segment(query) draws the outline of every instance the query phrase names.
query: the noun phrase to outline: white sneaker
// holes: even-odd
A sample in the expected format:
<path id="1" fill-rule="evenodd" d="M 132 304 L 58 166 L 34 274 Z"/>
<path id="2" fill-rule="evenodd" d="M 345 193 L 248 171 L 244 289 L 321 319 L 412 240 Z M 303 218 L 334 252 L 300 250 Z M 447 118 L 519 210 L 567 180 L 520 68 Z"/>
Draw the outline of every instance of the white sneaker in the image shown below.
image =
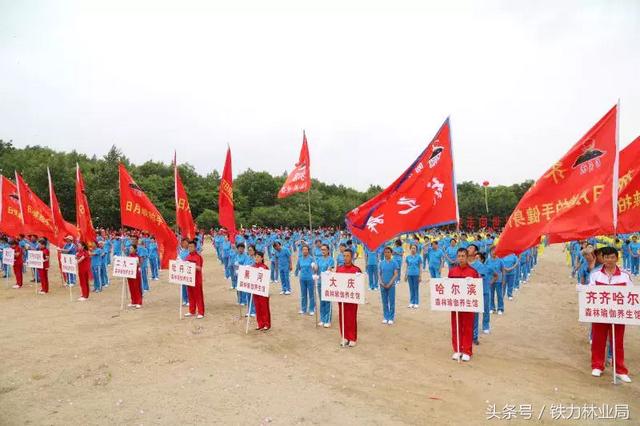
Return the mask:
<path id="1" fill-rule="evenodd" d="M 626 383 L 631 383 L 632 380 L 631 379 L 627 374 L 616 374 L 616 377 L 622 381 Z"/>
<path id="2" fill-rule="evenodd" d="M 419 305 L 418 304 L 414 304 L 414 309 L 419 309 Z"/>
<path id="3" fill-rule="evenodd" d="M 135 307 L 137 309 L 141 309 L 142 307 L 142 305 L 138 304 L 136 304 Z"/>
<path id="4" fill-rule="evenodd" d="M 413 306 L 415 305 L 411 304 L 406 307 L 411 309 L 412 307 L 413 309 Z"/>
<path id="5" fill-rule="evenodd" d="M 503 311 L 498 311 L 498 315 L 503 315 Z"/>
<path id="6" fill-rule="evenodd" d="M 200 315 L 200 314 L 196 316 L 196 319 L 200 319 L 204 318 L 204 315 Z"/>
<path id="7" fill-rule="evenodd" d="M 454 352 L 452 356 L 452 360 L 458 361 L 460 359 L 461 355 L 462 354 L 458 352 Z"/>
<path id="8" fill-rule="evenodd" d="M 382 320 L 383 325 L 384 324 L 388 324 L 388 320 L 384 319 L 386 320 Z"/>
<path id="9" fill-rule="evenodd" d="M 328 328 L 332 325 L 329 323 L 325 323 L 324 326 L 324 328 Z"/>
<path id="10" fill-rule="evenodd" d="M 349 347 L 354 347 L 356 346 L 356 342 L 354 341 L 349 341 L 348 344 Z"/>
<path id="11" fill-rule="evenodd" d="M 324 326 L 324 323 L 323 322 L 319 322 L 318 325 L 319 326 Z"/>
<path id="12" fill-rule="evenodd" d="M 395 322 L 393 320 L 389 320 L 388 323 L 388 325 L 391 325 Z"/>
<path id="13" fill-rule="evenodd" d="M 39 290 L 38 293 L 41 294 L 47 294 L 47 293 L 41 290 Z"/>
<path id="14" fill-rule="evenodd" d="M 600 377 L 602 373 L 603 372 L 599 369 L 593 369 L 591 375 L 592 373 L 592 376 L 596 377 Z"/>
<path id="15" fill-rule="evenodd" d="M 22 288 L 16 284 L 17 285 L 12 286 L 13 289 L 17 289 Z"/>
<path id="16" fill-rule="evenodd" d="M 492 308 L 490 311 L 490 314 L 493 314 L 494 312 L 494 311 Z"/>
<path id="17" fill-rule="evenodd" d="M 284 291 L 280 291 L 279 293 L 280 295 L 284 295 L 286 293 Z"/>
<path id="18" fill-rule="evenodd" d="M 188 312 L 183 315 L 185 317 L 191 317 L 192 315 L 192 314 Z"/>
<path id="19" fill-rule="evenodd" d="M 315 314 L 315 312 L 309 312 L 310 317 L 311 316 L 314 316 Z"/>
<path id="20" fill-rule="evenodd" d="M 471 357 L 470 355 L 466 354 L 462 354 L 462 358 L 461 356 L 462 361 L 466 362 L 470 361 Z"/>
<path id="21" fill-rule="evenodd" d="M 490 330 L 486 329 L 482 331 L 484 332 L 482 333 L 486 334 L 490 334 Z"/>
<path id="22" fill-rule="evenodd" d="M 302 315 L 306 312 L 304 312 L 301 310 L 297 313 Z"/>
<path id="23" fill-rule="evenodd" d="M 510 300 L 513 300 L 513 298 L 514 297 L 510 296 L 509 295 L 508 300 L 512 301 Z"/>
<path id="24" fill-rule="evenodd" d="M 289 291 L 285 291 L 284 293 L 285 295 L 289 295 L 292 293 Z"/>
<path id="25" fill-rule="evenodd" d="M 87 299 L 88 298 L 81 297 L 76 300 L 81 301 L 86 301 Z"/>
<path id="26" fill-rule="evenodd" d="M 130 303 L 130 304 L 127 305 L 127 307 L 134 307 L 135 305 Z"/>

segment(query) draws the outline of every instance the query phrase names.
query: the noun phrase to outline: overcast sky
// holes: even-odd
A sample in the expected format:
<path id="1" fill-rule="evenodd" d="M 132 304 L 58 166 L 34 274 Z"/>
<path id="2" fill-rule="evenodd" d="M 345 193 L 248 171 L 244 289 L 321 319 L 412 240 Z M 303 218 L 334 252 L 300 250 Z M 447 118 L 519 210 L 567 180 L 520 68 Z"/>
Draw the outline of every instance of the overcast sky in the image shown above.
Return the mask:
<path id="1" fill-rule="evenodd" d="M 222 167 L 227 143 L 231 144 L 235 175 L 249 167 L 278 174 L 291 169 L 298 156 L 303 128 L 307 131 L 314 178 L 364 189 L 371 184 L 388 185 L 417 157 L 449 114 L 451 118 L 457 180 L 510 184 L 539 176 L 572 145 L 620 98 L 620 143 L 622 148 L 640 133 L 640 1 L 506 1 L 502 2 L 402 1 L 187 1 L 56 1 L 0 0 L 0 139 L 13 139 L 16 146 L 37 145 L 101 156 L 115 143 L 136 164 L 150 159 L 169 162 L 176 147 L 179 161 L 192 163 L 203 174 Z"/>

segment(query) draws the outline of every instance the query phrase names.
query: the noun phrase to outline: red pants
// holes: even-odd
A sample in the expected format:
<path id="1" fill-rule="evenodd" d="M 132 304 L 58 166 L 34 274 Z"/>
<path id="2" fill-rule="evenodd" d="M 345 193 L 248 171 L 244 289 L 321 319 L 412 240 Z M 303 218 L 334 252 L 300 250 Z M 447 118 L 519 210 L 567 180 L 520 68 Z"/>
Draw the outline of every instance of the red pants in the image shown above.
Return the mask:
<path id="1" fill-rule="evenodd" d="M 357 342 L 357 316 L 358 304 L 346 303 L 338 303 L 340 331 L 343 338 L 349 341 Z M 344 312 L 344 333 L 342 328 L 343 321 L 343 310 Z"/>
<path id="2" fill-rule="evenodd" d="M 592 369 L 605 370 L 606 344 L 608 339 L 611 345 L 612 335 L 612 324 L 592 323 L 592 345 L 591 349 L 592 361 Z M 625 324 L 615 324 L 615 354 L 616 374 L 628 374 L 628 370 L 624 363 L 624 338 Z"/>
<path id="3" fill-rule="evenodd" d="M 138 305 L 143 305 L 143 299 L 140 278 L 129 278 L 127 279 L 131 300 L 131 304 Z"/>
<path id="4" fill-rule="evenodd" d="M 23 283 L 23 265 L 21 264 L 14 263 L 13 268 L 16 279 L 16 284 L 21 287 L 22 287 Z"/>
<path id="5" fill-rule="evenodd" d="M 84 270 L 85 269 L 81 269 L 79 270 L 78 279 L 81 291 L 81 296 L 84 298 L 89 298 L 89 286 L 90 272 L 88 269 Z"/>
<path id="6" fill-rule="evenodd" d="M 38 269 L 37 272 L 38 270 L 39 279 L 41 283 L 41 291 L 48 293 L 49 289 L 48 273 L 48 269 Z"/>
<path id="7" fill-rule="evenodd" d="M 460 321 L 459 327 L 460 343 L 460 347 L 458 347 L 456 324 L 456 312 L 451 312 L 452 345 L 454 352 L 459 352 L 472 356 L 473 335 L 474 313 L 472 312 L 458 312 L 458 316 Z"/>
<path id="8" fill-rule="evenodd" d="M 253 294 L 253 301 L 255 305 L 256 312 L 257 326 L 259 328 L 271 328 L 271 322 L 269 302 L 269 298 L 262 296 Z"/>
<path id="9" fill-rule="evenodd" d="M 205 314 L 204 302 L 203 291 L 202 283 L 196 283 L 196 287 L 188 286 L 187 289 L 189 301 L 189 312 L 193 315 L 197 311 L 200 316 Z"/>

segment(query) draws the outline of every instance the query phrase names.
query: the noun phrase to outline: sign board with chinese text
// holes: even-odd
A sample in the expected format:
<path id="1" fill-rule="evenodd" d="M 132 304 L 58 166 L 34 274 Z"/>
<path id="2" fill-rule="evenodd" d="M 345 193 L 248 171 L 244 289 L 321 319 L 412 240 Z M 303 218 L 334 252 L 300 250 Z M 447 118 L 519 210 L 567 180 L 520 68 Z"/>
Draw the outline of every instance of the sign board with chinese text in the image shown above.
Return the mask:
<path id="1" fill-rule="evenodd" d="M 484 312 L 483 286 L 482 279 L 478 278 L 432 278 L 430 281 L 430 296 L 431 310 L 436 311 L 480 312 Z"/>
<path id="2" fill-rule="evenodd" d="M 591 286 L 587 286 L 578 293 L 579 303 L 579 321 L 583 322 L 636 325 L 640 325 L 640 286 L 614 286 L 595 285 Z"/>
<path id="3" fill-rule="evenodd" d="M 238 267 L 238 273 L 237 290 L 247 293 L 254 294 L 266 297 L 269 297 L 269 279 L 270 275 L 268 269 L 251 267 L 249 266 L 243 265 Z"/>
<path id="4" fill-rule="evenodd" d="M 15 254 L 14 249 L 8 248 L 4 248 L 3 251 L 2 265 L 13 265 L 15 260 Z"/>
<path id="5" fill-rule="evenodd" d="M 193 287 L 196 285 L 195 280 L 196 269 L 196 265 L 194 262 L 190 262 L 179 260 L 169 260 L 169 283 L 189 286 Z"/>
<path id="6" fill-rule="evenodd" d="M 28 250 L 27 266 L 33 268 L 41 269 L 43 268 L 44 258 L 43 252 L 38 250 Z"/>
<path id="7" fill-rule="evenodd" d="M 365 283 L 364 274 L 359 274 L 339 273 L 327 271 L 321 273 L 321 301 L 361 304 L 365 304 Z"/>
<path id="8" fill-rule="evenodd" d="M 78 268 L 77 259 L 74 254 L 61 254 L 61 268 L 63 273 L 78 275 Z"/>
<path id="9" fill-rule="evenodd" d="M 134 257 L 118 256 L 113 256 L 113 276 L 120 278 L 135 278 L 137 274 L 137 270 L 138 258 Z"/>

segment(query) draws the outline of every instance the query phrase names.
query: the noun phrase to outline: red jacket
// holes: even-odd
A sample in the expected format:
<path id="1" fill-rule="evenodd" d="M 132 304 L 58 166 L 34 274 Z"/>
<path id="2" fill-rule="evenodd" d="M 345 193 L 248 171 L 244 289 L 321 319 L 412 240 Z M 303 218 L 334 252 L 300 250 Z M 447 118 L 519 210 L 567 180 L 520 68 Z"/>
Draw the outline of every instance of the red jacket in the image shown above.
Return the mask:
<path id="1" fill-rule="evenodd" d="M 480 278 L 480 276 L 476 270 L 468 264 L 464 267 L 456 266 L 449 270 L 448 278 Z"/>

